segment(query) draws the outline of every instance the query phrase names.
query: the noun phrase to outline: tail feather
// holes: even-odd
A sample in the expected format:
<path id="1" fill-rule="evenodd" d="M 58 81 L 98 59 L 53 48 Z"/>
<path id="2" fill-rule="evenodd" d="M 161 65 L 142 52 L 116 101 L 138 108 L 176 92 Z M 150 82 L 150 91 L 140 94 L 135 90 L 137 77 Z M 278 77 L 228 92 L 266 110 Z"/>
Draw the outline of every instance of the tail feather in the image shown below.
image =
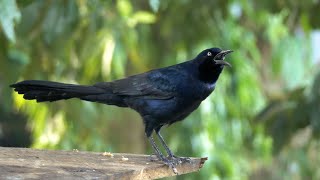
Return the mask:
<path id="1" fill-rule="evenodd" d="M 106 93 L 106 90 L 92 86 L 77 85 L 71 84 L 67 84 L 55 82 L 46 81 L 32 80 L 26 80 L 28 81 L 24 81 L 14 84 L 10 85 L 10 88 L 11 87 L 20 94 L 24 94 L 24 99 L 31 100 L 35 99 L 38 102 L 50 101 L 50 102 L 64 99 L 77 98 L 81 98 L 90 95 L 95 95 L 102 94 Z"/>

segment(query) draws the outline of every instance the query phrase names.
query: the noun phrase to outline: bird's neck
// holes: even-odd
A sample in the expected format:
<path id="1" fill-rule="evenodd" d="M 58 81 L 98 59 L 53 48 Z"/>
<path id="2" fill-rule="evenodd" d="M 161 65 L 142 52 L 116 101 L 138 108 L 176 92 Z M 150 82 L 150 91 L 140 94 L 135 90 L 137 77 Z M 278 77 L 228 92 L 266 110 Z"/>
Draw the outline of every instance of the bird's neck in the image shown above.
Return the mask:
<path id="1" fill-rule="evenodd" d="M 213 61 L 204 61 L 200 63 L 198 67 L 199 74 L 199 78 L 202 82 L 207 83 L 210 85 L 215 85 L 216 81 L 218 80 L 219 76 L 221 73 L 223 69 L 223 66 L 217 66 L 213 64 Z"/>

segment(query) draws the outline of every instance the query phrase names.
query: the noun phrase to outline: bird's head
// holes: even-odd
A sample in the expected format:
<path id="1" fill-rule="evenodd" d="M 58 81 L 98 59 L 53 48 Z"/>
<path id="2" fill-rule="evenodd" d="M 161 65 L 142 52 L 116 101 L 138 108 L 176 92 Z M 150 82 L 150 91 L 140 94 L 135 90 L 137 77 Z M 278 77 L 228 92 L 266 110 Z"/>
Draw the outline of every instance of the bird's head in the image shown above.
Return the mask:
<path id="1" fill-rule="evenodd" d="M 220 74 L 221 73 L 224 66 L 228 66 L 231 67 L 231 64 L 227 62 L 224 60 L 226 55 L 234 51 L 230 50 L 222 50 L 219 48 L 212 48 L 202 51 L 195 59 L 195 61 L 198 65 L 199 79 L 205 82 L 213 84 L 217 81 Z"/>
<path id="2" fill-rule="evenodd" d="M 203 59 L 208 62 L 209 61 L 212 63 L 209 63 L 215 66 L 218 67 L 228 66 L 231 67 L 231 64 L 225 61 L 224 60 L 226 55 L 234 51 L 230 50 L 222 50 L 219 48 L 211 48 L 209 49 L 204 50 L 196 57 Z"/>

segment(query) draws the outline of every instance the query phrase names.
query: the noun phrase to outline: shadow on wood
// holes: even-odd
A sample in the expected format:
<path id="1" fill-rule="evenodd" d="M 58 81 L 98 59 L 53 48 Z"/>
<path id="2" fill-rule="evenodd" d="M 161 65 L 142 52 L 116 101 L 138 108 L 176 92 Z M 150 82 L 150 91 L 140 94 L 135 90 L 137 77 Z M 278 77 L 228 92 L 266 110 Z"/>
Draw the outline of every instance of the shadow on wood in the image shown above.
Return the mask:
<path id="1" fill-rule="evenodd" d="M 78 151 L 65 151 L 39 150 L 24 148 L 8 148 L 0 147 L 0 179 L 65 179 L 146 179 L 153 179 L 172 176 L 175 176 L 172 169 L 158 161 L 154 162 L 150 161 L 150 155 L 127 154 L 115 153 L 114 154 L 108 153 L 82 152 Z M 182 164 L 177 166 L 178 174 L 184 174 L 201 170 L 200 169 L 208 158 L 191 158 L 191 162 Z"/>

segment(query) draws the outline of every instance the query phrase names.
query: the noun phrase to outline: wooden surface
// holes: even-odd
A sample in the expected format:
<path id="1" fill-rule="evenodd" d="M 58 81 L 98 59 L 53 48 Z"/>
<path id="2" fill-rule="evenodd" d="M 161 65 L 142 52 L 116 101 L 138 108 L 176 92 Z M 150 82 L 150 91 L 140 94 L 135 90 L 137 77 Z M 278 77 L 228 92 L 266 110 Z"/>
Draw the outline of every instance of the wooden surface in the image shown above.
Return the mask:
<path id="1" fill-rule="evenodd" d="M 175 175 L 172 170 L 165 165 L 158 161 L 152 162 L 149 155 L 128 154 L 114 153 L 115 154 L 90 152 L 70 151 L 39 150 L 24 148 L 8 148 L 0 147 L 0 179 L 153 179 L 172 176 Z M 190 158 L 192 159 L 190 163 L 184 163 L 177 166 L 178 173 L 182 174 L 199 171 L 207 158 Z"/>

